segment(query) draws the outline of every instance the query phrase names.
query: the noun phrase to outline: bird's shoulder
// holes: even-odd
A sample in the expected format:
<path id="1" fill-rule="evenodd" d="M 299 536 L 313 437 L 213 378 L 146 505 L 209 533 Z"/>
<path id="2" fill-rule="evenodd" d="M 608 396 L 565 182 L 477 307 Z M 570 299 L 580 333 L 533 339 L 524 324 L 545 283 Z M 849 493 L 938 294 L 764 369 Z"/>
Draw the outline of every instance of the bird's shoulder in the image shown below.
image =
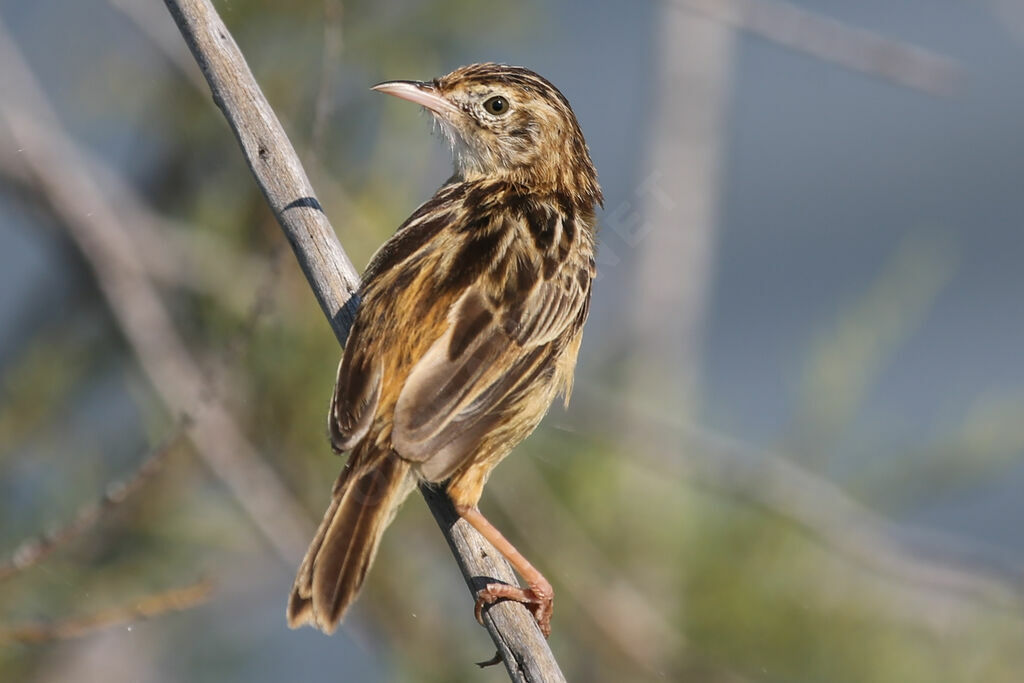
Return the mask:
<path id="1" fill-rule="evenodd" d="M 362 299 L 380 299 L 392 302 L 409 297 L 428 299 L 431 304 L 453 303 L 468 287 L 479 287 L 491 302 L 512 305 L 526 298 L 539 284 L 556 278 L 557 273 L 588 285 L 593 273 L 593 209 L 575 207 L 569 199 L 554 193 L 541 193 L 506 181 L 449 182 L 416 210 L 375 254 L 364 274 Z"/>

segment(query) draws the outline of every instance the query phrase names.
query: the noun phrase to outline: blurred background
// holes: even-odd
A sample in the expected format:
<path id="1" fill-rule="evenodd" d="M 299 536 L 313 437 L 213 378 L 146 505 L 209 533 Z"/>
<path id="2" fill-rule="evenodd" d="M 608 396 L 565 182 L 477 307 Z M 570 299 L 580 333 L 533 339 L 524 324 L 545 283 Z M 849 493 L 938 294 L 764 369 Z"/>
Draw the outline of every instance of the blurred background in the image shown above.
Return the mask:
<path id="1" fill-rule="evenodd" d="M 368 91 L 381 79 L 430 79 L 465 63 L 494 60 L 530 66 L 557 84 L 574 106 L 605 187 L 600 272 L 570 408 L 558 407 L 491 479 L 481 506 L 554 583 L 558 598 L 551 645 L 570 681 L 1017 682 L 1024 667 L 1024 362 L 1024 123 L 1024 5 L 1014 0 L 818 0 L 645 0 L 502 3 L 461 0 L 221 0 L 215 3 L 293 141 L 342 242 L 357 267 L 451 171 L 447 151 L 416 107 Z M 0 679 L 12 681 L 502 681 L 505 671 L 472 666 L 494 651 L 442 536 L 418 495 L 410 498 L 388 533 L 359 603 L 335 637 L 285 627 L 284 608 L 294 572 L 342 463 L 327 447 L 324 419 L 340 350 L 163 3 L 143 0 L 0 0 Z"/>

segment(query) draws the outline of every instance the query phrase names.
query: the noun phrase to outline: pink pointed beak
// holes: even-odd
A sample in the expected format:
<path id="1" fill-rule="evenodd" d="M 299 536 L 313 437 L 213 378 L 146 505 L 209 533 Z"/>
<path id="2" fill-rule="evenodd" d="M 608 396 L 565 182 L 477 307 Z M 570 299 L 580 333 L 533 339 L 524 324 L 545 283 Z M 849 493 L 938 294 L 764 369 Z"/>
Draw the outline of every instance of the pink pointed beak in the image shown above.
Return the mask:
<path id="1" fill-rule="evenodd" d="M 388 81 L 372 86 L 373 90 L 395 96 L 418 104 L 439 115 L 450 117 L 463 113 L 458 107 L 438 93 L 436 88 L 431 82 L 405 81 Z"/>

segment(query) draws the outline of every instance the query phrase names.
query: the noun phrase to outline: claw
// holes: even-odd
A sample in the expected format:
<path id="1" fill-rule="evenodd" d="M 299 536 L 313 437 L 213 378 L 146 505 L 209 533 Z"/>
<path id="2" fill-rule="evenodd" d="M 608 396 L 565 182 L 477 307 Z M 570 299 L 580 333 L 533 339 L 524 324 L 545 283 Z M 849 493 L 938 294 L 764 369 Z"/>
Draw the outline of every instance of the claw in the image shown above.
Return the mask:
<path id="1" fill-rule="evenodd" d="M 474 611 L 475 617 L 478 622 L 481 626 L 485 625 L 483 621 L 483 608 L 487 605 L 492 604 L 493 601 L 489 601 L 481 594 L 485 592 L 481 590 L 476 599 Z"/>
<path id="2" fill-rule="evenodd" d="M 492 604 L 502 599 L 510 599 L 524 604 L 532 613 L 545 638 L 549 637 L 551 630 L 551 619 L 553 611 L 553 597 L 544 593 L 537 586 L 526 589 L 508 584 L 500 583 L 491 583 L 486 586 L 478 593 L 474 611 L 477 621 L 483 626 L 483 611 L 485 606 Z"/>
<path id="3" fill-rule="evenodd" d="M 496 650 L 495 654 L 493 658 L 489 660 L 475 663 L 479 668 L 485 668 L 499 664 L 503 661 L 500 650 Z"/>

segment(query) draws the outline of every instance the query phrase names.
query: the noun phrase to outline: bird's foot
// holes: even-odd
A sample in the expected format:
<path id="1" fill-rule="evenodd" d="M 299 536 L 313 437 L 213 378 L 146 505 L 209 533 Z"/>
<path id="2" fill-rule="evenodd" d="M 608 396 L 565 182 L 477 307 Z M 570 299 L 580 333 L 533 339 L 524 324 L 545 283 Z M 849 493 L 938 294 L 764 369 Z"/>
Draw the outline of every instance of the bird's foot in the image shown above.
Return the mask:
<path id="1" fill-rule="evenodd" d="M 502 583 L 491 583 L 478 592 L 475 607 L 475 615 L 478 622 L 483 626 L 483 611 L 485 607 L 503 599 L 513 600 L 524 604 L 532 613 L 545 638 L 549 637 L 551 630 L 551 621 L 553 610 L 553 591 L 545 591 L 538 586 L 532 586 L 526 589 L 513 585 Z"/>

